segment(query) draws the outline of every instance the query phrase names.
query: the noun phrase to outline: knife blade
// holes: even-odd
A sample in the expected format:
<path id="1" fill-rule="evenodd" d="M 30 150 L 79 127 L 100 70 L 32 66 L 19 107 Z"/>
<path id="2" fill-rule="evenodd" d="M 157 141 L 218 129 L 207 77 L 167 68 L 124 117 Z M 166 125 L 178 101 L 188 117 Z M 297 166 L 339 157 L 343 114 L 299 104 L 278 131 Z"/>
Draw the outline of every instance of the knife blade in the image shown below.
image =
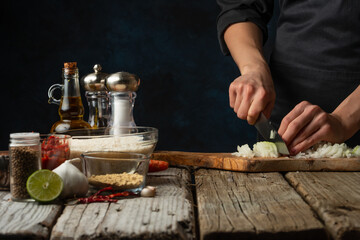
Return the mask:
<path id="1" fill-rule="evenodd" d="M 261 113 L 255 125 L 256 128 L 263 138 L 267 141 L 275 143 L 279 153 L 284 155 L 288 155 L 290 154 L 288 149 L 285 143 L 274 127 L 273 127 L 269 121 L 265 116 L 263 113 Z"/>

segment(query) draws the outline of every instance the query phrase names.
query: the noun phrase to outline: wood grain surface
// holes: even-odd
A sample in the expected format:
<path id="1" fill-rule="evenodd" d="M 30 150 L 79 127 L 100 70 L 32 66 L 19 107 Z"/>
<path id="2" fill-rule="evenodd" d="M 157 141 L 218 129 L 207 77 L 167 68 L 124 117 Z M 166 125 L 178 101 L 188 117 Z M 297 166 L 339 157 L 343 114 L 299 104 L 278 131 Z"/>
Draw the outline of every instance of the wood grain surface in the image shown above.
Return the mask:
<path id="1" fill-rule="evenodd" d="M 302 159 L 298 159 L 286 157 L 274 158 L 249 158 L 237 157 L 229 153 L 200 153 L 192 152 L 170 151 L 159 151 L 152 154 L 152 159 L 168 161 L 172 165 L 185 165 L 219 169 L 244 172 L 278 172 L 301 171 L 360 171 L 360 158 L 336 158 Z"/>
<path id="2" fill-rule="evenodd" d="M 53 225 L 54 225 L 63 208 L 61 205 L 52 204 L 44 205 L 32 202 L 31 203 L 19 202 L 14 202 L 10 201 L 11 195 L 9 192 L 0 192 L 0 239 L 48 239 Z"/>
<path id="3" fill-rule="evenodd" d="M 148 178 L 148 185 L 152 185 L 157 187 L 156 197 L 152 198 L 143 198 L 137 197 L 129 199 L 125 198 L 120 200 L 116 203 L 95 203 L 79 205 L 66 206 L 62 214 L 53 229 L 51 239 L 158 239 L 192 239 L 195 235 L 195 224 L 192 195 L 189 186 L 191 178 L 189 171 L 185 169 L 169 169 L 160 173 L 153 173 Z"/>
<path id="4" fill-rule="evenodd" d="M 343 172 L 336 173 L 314 172 L 301 172 L 297 173 L 287 173 L 286 177 L 293 186 L 317 213 L 325 223 L 326 227 L 334 239 L 360 239 L 360 172 L 345 173 Z"/>
<path id="5" fill-rule="evenodd" d="M 200 234 L 200 239 L 302 239 L 326 239 L 327 235 L 322 223 L 318 220 L 312 210 L 288 183 L 280 173 L 244 173 L 201 169 L 196 171 L 195 175 Z"/>

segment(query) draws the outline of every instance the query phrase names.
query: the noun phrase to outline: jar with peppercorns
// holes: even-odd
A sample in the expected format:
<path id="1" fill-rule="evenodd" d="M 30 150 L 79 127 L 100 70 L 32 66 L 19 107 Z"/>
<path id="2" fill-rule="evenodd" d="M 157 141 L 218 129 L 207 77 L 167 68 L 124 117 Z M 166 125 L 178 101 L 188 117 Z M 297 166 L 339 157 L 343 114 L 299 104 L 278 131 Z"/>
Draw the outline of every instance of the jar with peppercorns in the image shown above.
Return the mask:
<path id="1" fill-rule="evenodd" d="M 29 176 L 33 173 L 41 168 L 41 155 L 40 138 L 40 134 L 32 132 L 26 133 L 14 133 L 10 134 L 9 154 L 10 160 L 10 191 L 12 196 L 12 200 L 17 201 L 32 201 L 27 191 L 26 187 L 26 183 Z"/>

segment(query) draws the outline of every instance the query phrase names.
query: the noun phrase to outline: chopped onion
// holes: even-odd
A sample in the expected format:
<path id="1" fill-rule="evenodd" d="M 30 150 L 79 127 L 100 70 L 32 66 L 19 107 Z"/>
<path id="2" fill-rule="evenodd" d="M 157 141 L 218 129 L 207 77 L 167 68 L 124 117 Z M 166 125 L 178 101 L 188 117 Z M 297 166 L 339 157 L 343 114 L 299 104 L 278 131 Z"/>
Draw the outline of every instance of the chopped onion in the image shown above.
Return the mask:
<path id="1" fill-rule="evenodd" d="M 251 158 L 255 156 L 254 152 L 251 150 L 248 144 L 245 144 L 241 146 L 242 147 L 238 146 L 237 147 L 238 152 L 232 153 L 234 155 L 240 157 L 246 157 Z"/>
<path id="2" fill-rule="evenodd" d="M 301 152 L 294 157 L 297 158 L 348 158 L 356 156 L 356 155 L 353 149 L 349 148 L 345 143 L 338 144 L 338 143 L 333 144 L 328 142 L 326 143 L 322 142 L 315 145 L 311 148 L 305 151 L 306 152 Z"/>
<path id="3" fill-rule="evenodd" d="M 278 157 L 279 155 L 276 145 L 272 142 L 262 141 L 261 142 L 257 142 L 253 147 L 253 151 L 256 157 Z"/>
<path id="4" fill-rule="evenodd" d="M 353 149 L 352 154 L 354 154 L 354 156 L 359 157 L 360 157 L 360 145 L 358 145 Z"/>
<path id="5" fill-rule="evenodd" d="M 303 152 L 299 153 L 291 158 L 343 158 L 360 157 L 360 144 L 354 148 L 349 148 L 345 143 L 337 144 L 339 143 L 334 144 L 327 142 L 322 142 L 315 145 L 311 148 Z M 253 145 L 253 149 L 252 151 L 247 143 L 241 146 L 237 146 L 237 152 L 232 153 L 232 155 L 251 158 L 255 156 L 258 157 L 279 157 L 279 153 L 275 144 L 271 142 L 262 141 L 264 142 L 258 142 Z"/>

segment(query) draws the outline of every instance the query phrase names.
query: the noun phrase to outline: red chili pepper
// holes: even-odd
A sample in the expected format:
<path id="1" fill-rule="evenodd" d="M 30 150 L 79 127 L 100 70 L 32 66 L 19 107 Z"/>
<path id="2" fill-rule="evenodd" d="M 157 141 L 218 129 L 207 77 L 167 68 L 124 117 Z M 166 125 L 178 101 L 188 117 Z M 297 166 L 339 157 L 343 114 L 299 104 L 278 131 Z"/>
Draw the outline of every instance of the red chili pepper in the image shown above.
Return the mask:
<path id="1" fill-rule="evenodd" d="M 153 172 L 162 171 L 168 169 L 169 165 L 169 163 L 165 161 L 155 160 L 150 160 L 149 167 L 148 173 L 149 172 Z"/>
<path id="2" fill-rule="evenodd" d="M 112 199 L 115 197 L 126 197 L 130 195 L 137 195 L 137 194 L 130 192 L 126 191 L 117 193 L 115 193 L 108 195 L 101 195 L 99 194 L 105 191 L 114 191 L 112 187 L 110 186 L 111 187 L 107 187 L 100 190 L 94 194 L 87 198 L 81 198 L 77 199 L 77 203 L 84 203 L 103 202 L 116 202 L 119 200 L 117 199 Z"/>
<path id="3" fill-rule="evenodd" d="M 85 198 L 81 198 L 79 199 L 78 199 L 77 203 L 86 204 L 86 203 L 101 202 L 116 202 L 119 200 L 115 199 L 110 199 L 104 200 L 100 198 L 91 198 L 93 199 Z"/>
<path id="4" fill-rule="evenodd" d="M 101 193 L 105 191 L 114 191 L 112 187 L 110 186 L 108 187 L 106 187 L 97 191 L 96 193 L 89 197 L 94 197 L 99 195 Z"/>

